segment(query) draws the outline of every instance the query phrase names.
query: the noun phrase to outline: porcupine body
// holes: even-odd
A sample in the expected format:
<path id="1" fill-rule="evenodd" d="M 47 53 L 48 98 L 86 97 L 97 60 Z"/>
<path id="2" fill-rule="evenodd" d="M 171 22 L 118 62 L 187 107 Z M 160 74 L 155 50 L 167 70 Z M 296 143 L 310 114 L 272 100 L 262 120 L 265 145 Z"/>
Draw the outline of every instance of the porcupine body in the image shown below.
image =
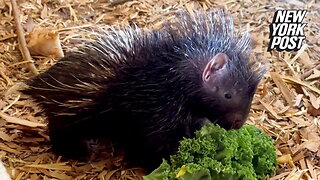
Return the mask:
<path id="1" fill-rule="evenodd" d="M 109 30 L 99 35 L 97 40 L 79 51 L 67 55 L 45 72 L 27 81 L 28 88 L 22 91 L 26 94 L 31 95 L 43 109 L 49 121 L 49 131 L 53 148 L 56 152 L 66 156 L 77 158 L 85 155 L 87 151 L 82 139 L 86 138 L 103 137 L 112 139 L 125 145 L 129 156 L 134 157 L 136 162 L 145 167 L 151 169 L 159 165 L 162 158 L 166 158 L 177 149 L 178 141 L 185 137 L 192 137 L 194 131 L 200 128 L 206 119 L 218 124 L 227 129 L 234 128 L 241 128 L 248 114 L 255 89 L 263 74 L 263 70 L 254 68 L 255 64 L 249 59 L 251 49 L 249 35 L 235 32 L 231 17 L 220 10 L 212 10 L 207 12 L 197 11 L 192 14 L 183 11 L 171 22 L 167 22 L 163 28 L 159 30 L 144 31 L 138 28 L 128 28 L 121 30 Z"/>

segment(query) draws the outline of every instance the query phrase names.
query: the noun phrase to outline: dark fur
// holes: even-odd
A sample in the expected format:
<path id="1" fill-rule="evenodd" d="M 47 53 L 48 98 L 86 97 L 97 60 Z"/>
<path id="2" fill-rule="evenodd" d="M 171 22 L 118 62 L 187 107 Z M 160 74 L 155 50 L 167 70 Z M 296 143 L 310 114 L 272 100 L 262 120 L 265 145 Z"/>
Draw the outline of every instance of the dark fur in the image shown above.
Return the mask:
<path id="1" fill-rule="evenodd" d="M 177 17 L 175 22 L 167 23 L 163 29 L 146 32 L 138 29 L 134 30 L 124 30 L 126 37 L 115 31 L 102 35 L 98 41 L 92 43 L 80 53 L 73 53 L 66 56 L 53 66 L 49 70 L 26 82 L 29 87 L 22 92 L 31 96 L 41 105 L 49 120 L 49 130 L 53 148 L 56 152 L 66 156 L 78 158 L 88 153 L 82 140 L 86 138 L 104 137 L 112 139 L 125 145 L 130 156 L 143 166 L 151 169 L 159 165 L 162 158 L 166 158 L 177 149 L 178 141 L 185 137 L 192 137 L 194 131 L 200 128 L 206 118 L 227 128 L 234 128 L 233 116 L 236 112 L 241 114 L 241 123 L 237 128 L 242 125 L 248 113 L 254 92 L 263 72 L 254 68 L 254 64 L 249 61 L 250 48 L 250 40 L 246 35 L 242 36 L 235 32 L 231 18 L 221 11 L 198 12 L 195 17 L 183 11 Z M 210 92 L 210 87 L 203 87 L 202 73 L 206 65 L 217 53 L 224 53 L 231 59 L 227 66 L 227 74 L 217 80 L 217 84 L 211 84 L 220 88 L 222 94 Z M 223 94 L 227 91 L 233 95 L 232 101 L 225 99 Z M 131 45 L 124 45 L 129 37 Z"/>

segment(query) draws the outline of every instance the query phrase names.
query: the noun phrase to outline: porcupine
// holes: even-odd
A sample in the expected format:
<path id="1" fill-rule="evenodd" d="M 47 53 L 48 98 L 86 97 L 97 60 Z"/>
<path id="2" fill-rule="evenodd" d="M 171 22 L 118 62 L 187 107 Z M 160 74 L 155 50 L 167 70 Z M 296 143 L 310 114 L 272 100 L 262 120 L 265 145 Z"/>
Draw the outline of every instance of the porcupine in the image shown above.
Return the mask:
<path id="1" fill-rule="evenodd" d="M 200 10 L 192 13 L 184 11 L 179 12 L 173 21 L 166 22 L 161 29 L 148 31 L 133 27 L 129 27 L 122 29 L 111 28 L 103 33 L 99 33 L 98 38 L 76 52 L 68 54 L 45 72 L 27 81 L 28 88 L 21 91 L 26 94 L 31 96 L 43 109 L 48 119 L 49 133 L 54 151 L 62 155 L 74 158 L 78 158 L 87 155 L 88 151 L 82 139 L 100 137 L 109 138 L 125 146 L 129 157 L 134 157 L 132 161 L 146 168 L 151 169 L 159 165 L 162 158 L 167 158 L 176 151 L 180 140 L 184 137 L 193 137 L 193 132 L 200 129 L 207 119 L 227 129 L 240 128 L 246 120 L 257 85 L 265 72 L 264 68 L 260 68 L 250 55 L 252 50 L 251 43 L 248 33 L 241 33 L 235 30 L 231 15 L 221 10 L 214 10 L 206 11 Z"/>

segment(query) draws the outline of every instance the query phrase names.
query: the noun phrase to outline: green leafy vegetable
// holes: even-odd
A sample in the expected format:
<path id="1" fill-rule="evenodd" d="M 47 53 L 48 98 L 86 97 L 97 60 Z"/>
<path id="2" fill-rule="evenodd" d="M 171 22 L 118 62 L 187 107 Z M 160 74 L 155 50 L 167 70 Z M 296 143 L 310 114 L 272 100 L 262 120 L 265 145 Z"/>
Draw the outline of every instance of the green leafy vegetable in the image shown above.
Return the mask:
<path id="1" fill-rule="evenodd" d="M 265 179 L 266 175 L 271 174 L 275 171 L 276 159 L 275 147 L 272 143 L 272 139 L 261 130 L 254 126 L 246 125 L 238 130 L 231 130 L 227 131 L 219 126 L 209 123 L 200 130 L 196 132 L 196 137 L 192 139 L 183 139 L 180 144 L 177 154 L 171 156 L 169 164 L 165 159 L 160 167 L 148 175 L 144 177 L 144 180 L 172 180 L 176 179 L 183 180 L 215 180 L 219 179 L 230 180 L 260 180 Z"/>

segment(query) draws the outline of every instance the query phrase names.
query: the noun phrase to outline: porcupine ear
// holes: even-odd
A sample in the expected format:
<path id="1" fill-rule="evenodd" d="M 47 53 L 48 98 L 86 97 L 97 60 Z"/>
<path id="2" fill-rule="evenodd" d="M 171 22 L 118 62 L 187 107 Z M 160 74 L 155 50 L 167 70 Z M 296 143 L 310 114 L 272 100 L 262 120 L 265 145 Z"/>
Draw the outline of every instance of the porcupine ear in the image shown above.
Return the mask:
<path id="1" fill-rule="evenodd" d="M 204 70 L 202 75 L 202 79 L 204 82 L 208 82 L 212 76 L 213 75 L 219 70 L 220 70 L 226 66 L 229 60 L 229 58 L 226 54 L 222 53 L 218 53 L 209 61 Z"/>

